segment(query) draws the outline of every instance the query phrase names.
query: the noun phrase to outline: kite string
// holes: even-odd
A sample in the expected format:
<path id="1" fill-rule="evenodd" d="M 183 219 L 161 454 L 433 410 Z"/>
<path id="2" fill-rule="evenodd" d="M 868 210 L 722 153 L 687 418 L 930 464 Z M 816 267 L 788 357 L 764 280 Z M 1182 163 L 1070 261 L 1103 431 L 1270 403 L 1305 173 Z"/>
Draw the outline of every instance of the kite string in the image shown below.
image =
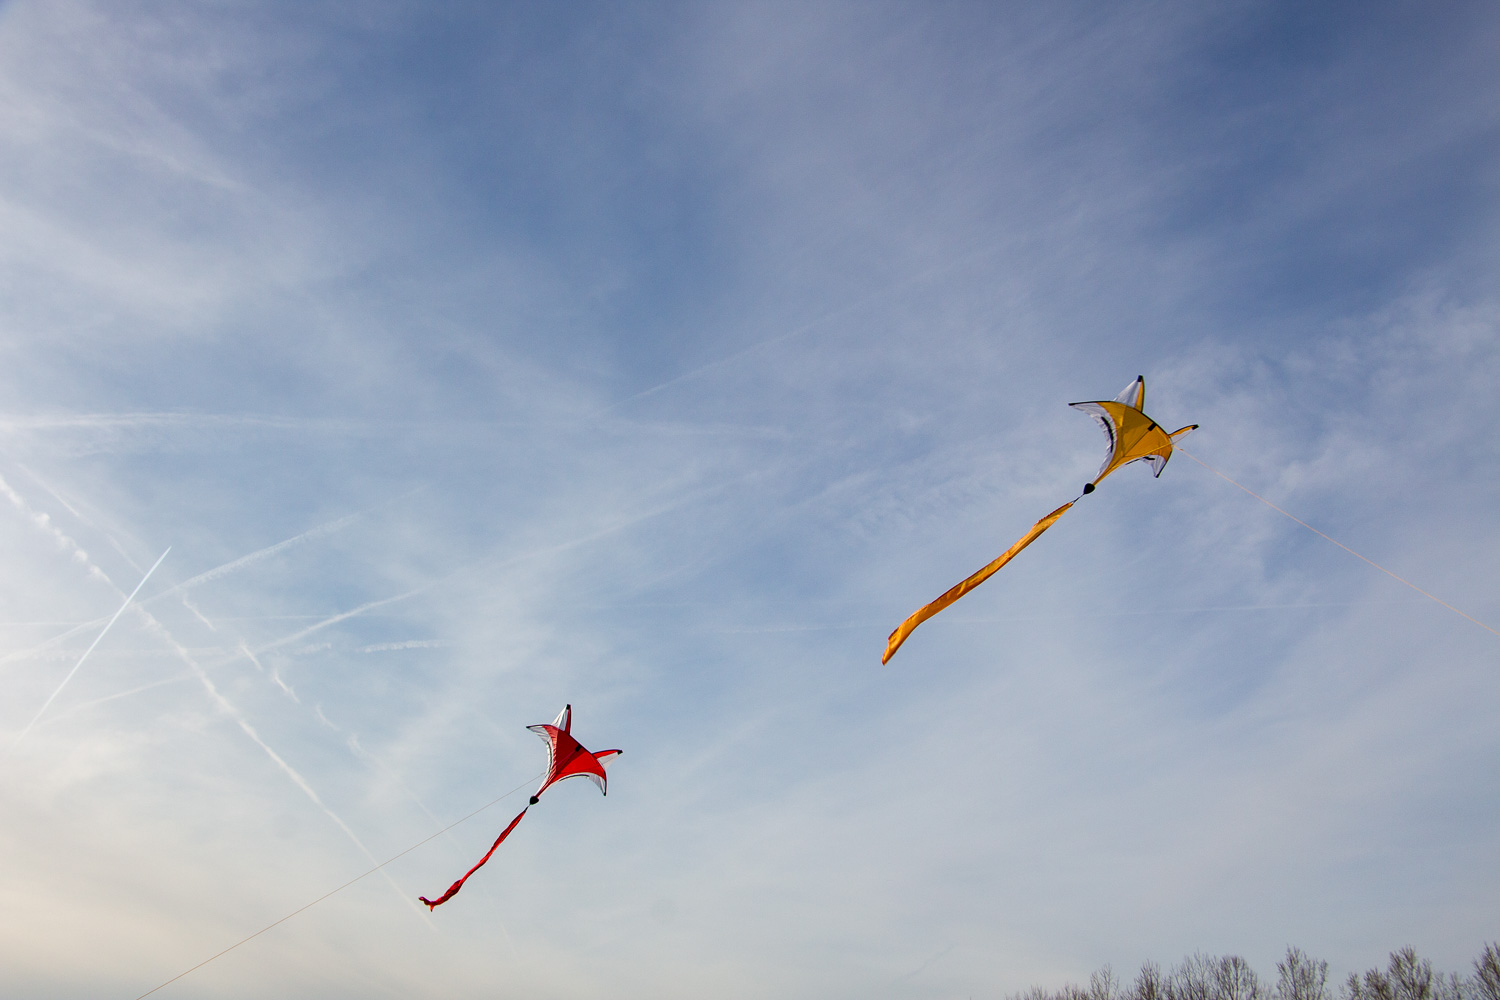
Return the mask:
<path id="1" fill-rule="evenodd" d="M 356 883 L 483 812 L 538 780 L 542 773 L 535 776 L 422 840 L 319 897 L 213 955 L 203 961 L 140 995 L 134 1000 L 141 1000 L 212 962 Z"/>
<path id="2" fill-rule="evenodd" d="M 1465 612 L 1359 553 L 1314 527 L 1203 461 L 1179 445 L 1173 448 L 1201 466 L 1292 520 L 1401 583 L 1496 635 L 1500 637 L 1500 631 Z"/>

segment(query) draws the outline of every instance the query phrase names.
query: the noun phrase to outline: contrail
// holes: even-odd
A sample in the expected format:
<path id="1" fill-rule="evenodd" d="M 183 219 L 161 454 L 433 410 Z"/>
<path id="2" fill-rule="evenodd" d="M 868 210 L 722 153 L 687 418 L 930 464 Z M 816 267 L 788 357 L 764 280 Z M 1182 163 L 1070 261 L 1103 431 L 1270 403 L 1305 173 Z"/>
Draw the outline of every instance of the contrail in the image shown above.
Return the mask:
<path id="1" fill-rule="evenodd" d="M 353 830 L 318 794 L 308 781 L 264 740 L 244 716 L 221 692 L 194 657 L 145 606 L 164 596 L 183 593 L 186 587 L 215 578 L 302 540 L 340 528 L 361 515 L 357 513 L 309 530 L 277 544 L 250 554 L 170 589 L 137 606 L 148 630 L 160 636 L 185 663 L 216 706 L 233 720 L 245 736 L 257 745 L 286 777 L 346 835 L 363 854 L 373 862 L 374 856 Z M 100 633 L 69 674 L 13 744 L 0 755 L 5 757 L 24 738 L 113 624 L 134 599 L 150 576 L 166 557 L 169 548 L 156 562 Z M 33 514 L 20 496 L 0 478 L 0 492 L 24 513 L 30 514 L 36 523 L 53 534 L 94 574 L 108 582 L 108 578 L 72 540 L 63 535 L 42 515 Z M 1 658 L 0 662 L 44 648 L 95 623 L 86 623 L 31 650 Z M 383 870 L 382 875 L 398 896 L 420 915 L 422 910 Z M 394 499 L 403 499 L 408 493 Z"/>
<path id="2" fill-rule="evenodd" d="M 73 705 L 55 714 L 41 726 L 45 728 L 78 713 L 103 704 L 137 695 L 153 689 L 178 683 L 191 677 L 190 673 L 184 671 L 172 676 L 147 683 L 134 688 Z"/>
<path id="3" fill-rule="evenodd" d="M 87 552 L 82 549 L 76 541 L 56 527 L 46 513 L 33 510 L 30 505 L 0 476 L 0 490 L 23 515 L 28 518 L 41 530 L 52 537 L 63 550 L 69 552 L 74 560 L 88 567 L 89 575 L 112 586 L 112 581 L 89 558 Z"/>
<path id="4" fill-rule="evenodd" d="M 239 570 L 250 564 L 260 561 L 298 544 L 332 534 L 359 520 L 372 512 L 400 501 L 422 491 L 426 487 L 417 487 L 376 504 L 332 521 L 316 526 L 275 544 L 255 551 L 193 577 L 154 596 L 147 603 L 153 603 L 176 594 L 180 594 Z M 189 606 L 190 610 L 210 627 L 214 627 L 197 609 Z"/>
<path id="5" fill-rule="evenodd" d="M 234 572 L 250 564 L 260 561 L 297 544 L 336 532 L 361 518 L 365 512 L 361 511 L 315 527 L 272 545 L 253 552 L 186 580 L 153 597 L 152 603 L 172 595 L 181 593 Z"/>
<path id="6" fill-rule="evenodd" d="M 134 571 L 139 572 L 140 568 L 133 558 L 111 533 L 103 530 L 64 496 L 61 491 L 38 475 L 33 469 L 17 461 L 16 466 L 72 514 L 76 520 L 100 534 L 115 550 Z"/>
<path id="7" fill-rule="evenodd" d="M 999 251 L 1001 247 L 986 242 L 951 260 L 937 264 L 877 290 L 860 296 L 788 331 L 759 341 L 658 384 L 614 402 L 592 415 L 598 417 L 682 383 L 700 378 L 750 355 L 782 342 L 799 337 L 859 309 L 929 280 L 974 260 Z"/>
<path id="8" fill-rule="evenodd" d="M 186 648 L 179 643 L 159 620 L 142 608 L 140 613 L 146 618 L 148 629 L 159 635 L 189 668 L 216 706 L 235 722 L 244 735 L 257 745 L 309 800 L 323 812 L 370 861 L 375 861 L 374 855 L 353 830 L 320 796 L 307 780 L 287 761 L 264 741 L 247 719 L 219 690 L 207 673 Z M 420 914 L 420 909 L 387 873 L 382 872 L 383 877 L 403 901 Z"/>
<path id="9" fill-rule="evenodd" d="M 204 426 L 261 428 L 293 431 L 306 429 L 351 431 L 365 425 L 359 422 L 343 420 L 325 420 L 253 415 L 180 412 L 127 412 L 123 413 L 83 413 L 59 416 L 0 416 L 0 430 L 9 432 L 32 430 L 128 430 L 137 428 L 176 427 L 196 428 Z"/>
<path id="10" fill-rule="evenodd" d="M 234 704 L 224 696 L 197 660 L 145 606 L 145 601 L 137 607 L 146 622 L 147 629 L 161 637 L 187 666 L 215 705 L 236 724 L 243 734 L 260 748 L 280 771 L 316 806 L 326 815 L 365 856 L 373 862 L 374 855 L 353 830 L 319 795 L 309 782 L 284 758 L 267 743 Z M 387 873 L 382 871 L 382 876 L 403 901 L 419 914 L 421 910 Z"/>
<path id="11" fill-rule="evenodd" d="M 544 555 L 558 554 L 593 542 L 686 505 L 701 497 L 724 491 L 737 481 L 718 484 L 696 491 L 683 498 L 660 505 L 643 513 L 626 517 L 606 526 L 565 541 L 544 546 L 499 560 L 491 567 L 497 569 Z M 293 643 L 325 628 L 383 606 L 403 601 L 437 587 L 467 570 L 484 565 L 488 560 L 482 560 L 462 566 L 444 575 L 403 593 L 370 601 L 354 608 L 325 618 L 298 631 L 256 647 L 254 652 L 258 654 Z"/>
<path id="12" fill-rule="evenodd" d="M 0 658 L 0 665 L 14 660 L 27 658 L 59 644 L 65 640 L 99 625 L 106 620 L 101 618 L 79 623 L 66 631 L 58 634 L 32 647 L 7 654 Z"/>
<path id="13" fill-rule="evenodd" d="M 264 673 L 268 673 L 272 681 L 289 697 L 300 705 L 302 701 L 283 679 L 274 667 L 268 671 L 242 638 L 237 649 L 254 664 L 258 670 Z"/>
<path id="14" fill-rule="evenodd" d="M 13 743 L 7 752 L 14 749 L 25 737 L 45 712 L 50 705 L 66 686 L 114 623 L 132 602 L 143 586 L 170 551 L 170 545 L 152 566 L 79 659 L 72 669 L 44 703 Z"/>
<path id="15" fill-rule="evenodd" d="M 260 646 L 254 652 L 263 653 L 299 640 L 317 631 L 350 618 L 356 617 L 376 608 L 405 600 L 433 588 L 447 577 L 437 579 L 401 594 L 374 600 L 351 609 L 326 618 L 296 632 Z"/>
<path id="16" fill-rule="evenodd" d="M 190 589 L 234 572 L 301 542 L 311 540 L 342 529 L 371 510 L 378 509 L 379 505 L 309 529 L 282 541 L 243 556 L 191 578 L 147 599 L 142 606 L 152 604 L 171 595 L 184 593 Z M 35 646 L 0 656 L 0 664 L 32 655 L 98 625 L 101 619 L 81 623 Z M 5 493 L 25 512 L 24 502 L 0 478 L 0 493 Z M 391 503 L 409 496 L 414 490 L 386 502 Z M 100 572 L 90 563 L 91 572 Z"/>

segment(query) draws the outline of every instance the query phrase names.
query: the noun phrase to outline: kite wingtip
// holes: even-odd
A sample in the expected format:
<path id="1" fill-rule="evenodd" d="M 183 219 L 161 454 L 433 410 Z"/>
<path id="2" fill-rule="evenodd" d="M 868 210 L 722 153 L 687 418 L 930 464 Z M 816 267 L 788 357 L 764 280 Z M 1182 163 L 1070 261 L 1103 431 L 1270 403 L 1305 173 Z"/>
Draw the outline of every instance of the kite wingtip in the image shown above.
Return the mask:
<path id="1" fill-rule="evenodd" d="M 426 897 L 419 897 L 419 901 L 426 905 L 431 913 L 435 909 L 436 903 L 427 899 Z"/>

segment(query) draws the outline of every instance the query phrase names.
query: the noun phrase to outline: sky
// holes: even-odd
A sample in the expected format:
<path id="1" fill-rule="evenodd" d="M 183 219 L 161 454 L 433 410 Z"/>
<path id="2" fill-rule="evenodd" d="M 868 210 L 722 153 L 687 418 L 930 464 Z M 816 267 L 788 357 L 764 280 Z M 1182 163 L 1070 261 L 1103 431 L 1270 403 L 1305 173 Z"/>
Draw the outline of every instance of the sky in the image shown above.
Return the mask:
<path id="1" fill-rule="evenodd" d="M 993 998 L 1201 952 L 1244 955 L 1265 977 L 1290 943 L 1328 962 L 1336 980 L 1409 943 L 1443 970 L 1464 971 L 1500 925 L 1500 524 L 1500 61 L 1500 12 L 1490 3 L 402 3 L 9 1 L 0 12 L 0 976 L 13 996 L 135 998 L 399 854 L 396 860 L 152 995 L 164 998 Z M 885 637 L 906 615 L 991 559 L 1096 473 L 1106 442 L 1070 401 L 1111 398 L 1140 374 L 1153 419 L 1200 426 L 1157 480 L 1140 463 L 1118 471 L 1005 570 L 921 629 L 882 667 Z M 623 749 L 604 799 L 585 781 L 556 785 L 459 896 L 429 914 L 421 905 L 479 858 L 540 778 L 546 751 L 528 731 L 570 703 L 585 746 Z M 1392 578 L 1245 493 L 1232 479 L 1486 627 Z"/>

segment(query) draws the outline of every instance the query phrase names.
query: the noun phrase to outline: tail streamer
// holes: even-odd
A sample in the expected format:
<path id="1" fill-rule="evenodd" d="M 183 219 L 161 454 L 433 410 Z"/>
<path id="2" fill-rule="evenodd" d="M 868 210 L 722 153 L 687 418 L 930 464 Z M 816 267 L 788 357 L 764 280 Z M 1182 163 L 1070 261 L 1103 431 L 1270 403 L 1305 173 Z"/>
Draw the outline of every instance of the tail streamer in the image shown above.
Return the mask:
<path id="1" fill-rule="evenodd" d="M 917 627 L 952 604 L 985 581 L 1030 544 L 1062 516 L 1077 500 L 1063 505 L 1036 522 L 1028 532 L 1007 550 L 990 563 L 975 573 L 911 615 L 890 635 L 881 663 L 887 663 L 897 650 Z"/>
<path id="2" fill-rule="evenodd" d="M 521 811 L 500 834 L 494 842 L 489 850 L 472 868 L 456 881 L 437 900 L 430 900 L 424 896 L 418 899 L 431 910 L 447 901 L 459 892 L 465 881 L 476 871 L 487 863 L 500 845 L 516 827 L 527 812 L 529 806 Z"/>

